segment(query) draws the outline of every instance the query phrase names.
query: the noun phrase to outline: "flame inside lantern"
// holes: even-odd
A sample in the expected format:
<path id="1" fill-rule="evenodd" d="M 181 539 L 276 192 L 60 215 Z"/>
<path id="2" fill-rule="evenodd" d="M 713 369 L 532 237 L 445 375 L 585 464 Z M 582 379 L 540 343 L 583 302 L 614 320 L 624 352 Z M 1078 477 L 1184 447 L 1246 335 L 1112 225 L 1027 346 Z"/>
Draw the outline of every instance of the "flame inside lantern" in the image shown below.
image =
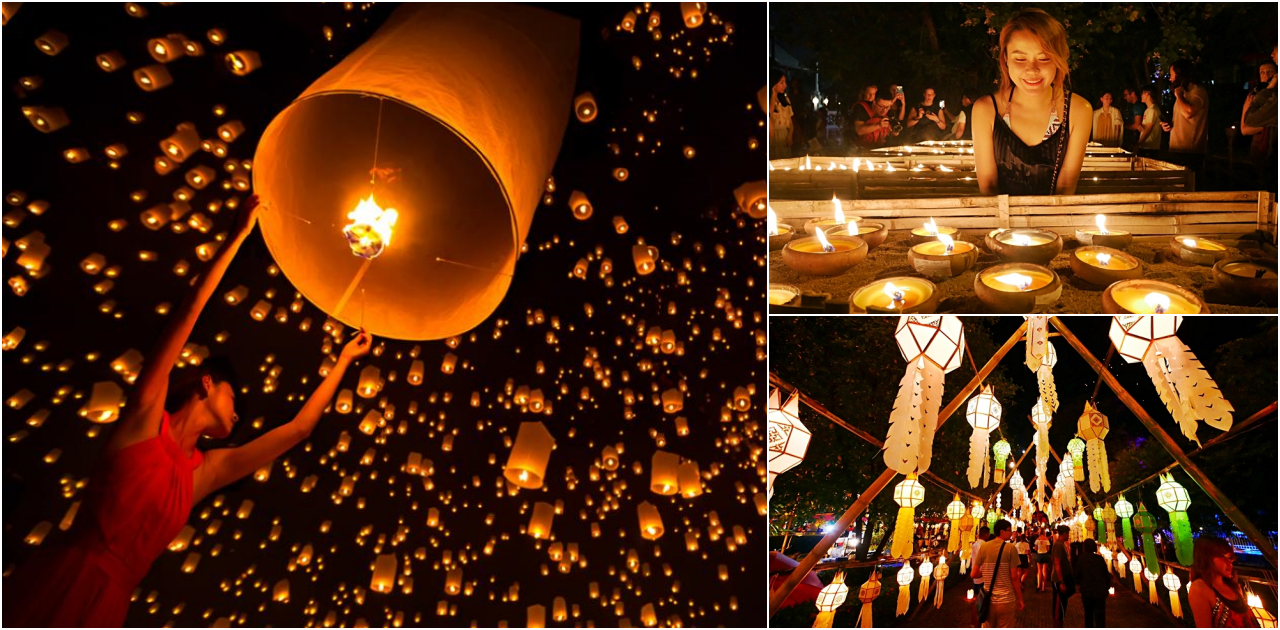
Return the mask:
<path id="1" fill-rule="evenodd" d="M 1102 253 L 1098 253 L 1097 256 L 1097 260 L 1101 266 L 1107 267 L 1111 258 L 1110 254 Z"/>
<path id="2" fill-rule="evenodd" d="M 938 240 L 945 245 L 945 253 L 949 254 L 953 253 L 954 244 L 954 240 L 948 235 L 944 234 L 937 234 Z"/>
<path id="3" fill-rule="evenodd" d="M 834 247 L 826 238 L 821 228 L 815 227 L 815 236 L 821 245 L 824 252 L 830 253 L 835 251 Z"/>
<path id="4" fill-rule="evenodd" d="M 835 222 L 838 226 L 846 223 L 845 215 L 842 210 L 842 205 L 839 199 L 833 194 L 833 198 L 832 200 L 835 208 L 834 213 Z"/>
<path id="5" fill-rule="evenodd" d="M 929 221 L 925 222 L 923 226 L 928 234 L 932 236 L 938 236 L 938 231 L 937 226 L 935 222 L 931 217 Z"/>
<path id="6" fill-rule="evenodd" d="M 777 218 L 771 207 L 767 206 L 767 234 L 770 236 L 778 235 Z"/>
<path id="7" fill-rule="evenodd" d="M 886 295 L 889 296 L 892 302 L 889 308 L 895 308 L 897 302 L 901 302 L 904 298 L 904 294 L 901 288 L 898 287 L 891 282 L 887 282 L 883 290 Z"/>
<path id="8" fill-rule="evenodd" d="M 1099 214 L 1095 217 L 1096 226 L 1099 228 L 1100 234 L 1109 234 L 1105 226 L 1106 219 L 1105 215 Z"/>
<path id="9" fill-rule="evenodd" d="M 367 259 L 376 258 L 390 243 L 394 226 L 398 218 L 398 212 L 391 208 L 383 209 L 375 202 L 372 194 L 366 199 L 362 199 L 354 210 L 346 216 L 353 222 L 344 227 L 343 232 L 347 239 L 354 255 Z"/>
<path id="10" fill-rule="evenodd" d="M 1144 302 L 1150 306 L 1156 314 L 1162 314 L 1166 312 L 1171 303 L 1169 297 L 1163 294 L 1154 292 L 1147 294 L 1144 298 Z"/>
<path id="11" fill-rule="evenodd" d="M 1031 277 L 1017 273 L 1009 273 L 1001 276 L 997 276 L 995 280 L 1017 287 L 1019 291 L 1024 291 L 1028 289 L 1032 281 Z"/>

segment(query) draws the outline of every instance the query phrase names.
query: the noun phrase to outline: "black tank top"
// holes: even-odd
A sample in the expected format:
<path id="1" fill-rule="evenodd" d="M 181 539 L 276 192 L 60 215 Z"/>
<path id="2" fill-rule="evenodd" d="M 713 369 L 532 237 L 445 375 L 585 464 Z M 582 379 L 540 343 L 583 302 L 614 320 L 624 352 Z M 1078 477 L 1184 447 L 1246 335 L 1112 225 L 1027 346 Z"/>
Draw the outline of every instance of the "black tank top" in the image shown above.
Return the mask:
<path id="1" fill-rule="evenodd" d="M 1056 178 L 1069 136 L 1071 92 L 1065 89 L 1065 107 L 1057 130 L 1037 145 L 1029 146 L 1020 139 L 1004 121 L 997 106 L 994 94 L 990 95 L 995 117 L 993 124 L 993 146 L 998 178 L 997 182 L 999 193 L 1011 195 L 1055 195 Z"/>

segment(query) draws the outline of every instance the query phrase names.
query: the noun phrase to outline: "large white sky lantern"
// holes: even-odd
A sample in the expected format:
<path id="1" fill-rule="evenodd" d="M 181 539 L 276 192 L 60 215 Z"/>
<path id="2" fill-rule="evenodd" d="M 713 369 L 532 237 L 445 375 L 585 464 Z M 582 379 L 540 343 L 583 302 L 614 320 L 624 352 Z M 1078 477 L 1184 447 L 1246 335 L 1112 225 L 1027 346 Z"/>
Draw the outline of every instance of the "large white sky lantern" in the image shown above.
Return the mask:
<path id="1" fill-rule="evenodd" d="M 916 471 L 926 472 L 931 464 L 932 443 L 942 399 L 944 375 L 961 366 L 964 344 L 963 326 L 956 316 L 907 315 L 900 318 L 894 336 L 909 366 L 902 380 L 890 419 L 890 428 L 885 442 L 884 459 L 887 467 L 903 475 Z"/>
<path id="2" fill-rule="evenodd" d="M 519 249 L 528 232 L 546 180 L 553 169 L 570 116 L 579 47 L 578 21 L 539 9 L 506 5 L 460 4 L 413 4 L 400 7 L 368 41 L 312 84 L 271 122 L 263 134 L 254 159 L 254 187 L 266 208 L 260 217 L 264 238 L 278 266 L 304 296 L 334 318 L 384 337 L 415 340 L 440 339 L 469 331 L 495 311 L 510 285 Z M 389 223 L 382 215 L 360 219 L 349 216 L 367 200 L 383 211 L 396 209 L 392 238 L 372 229 Z"/>
<path id="3" fill-rule="evenodd" d="M 770 393 L 767 404 L 768 438 L 768 447 L 769 451 L 767 484 L 768 496 L 772 496 L 772 486 L 777 475 L 803 462 L 812 434 L 800 421 L 798 415 L 799 397 L 794 391 L 785 403 L 781 403 L 781 391 L 775 388 Z"/>

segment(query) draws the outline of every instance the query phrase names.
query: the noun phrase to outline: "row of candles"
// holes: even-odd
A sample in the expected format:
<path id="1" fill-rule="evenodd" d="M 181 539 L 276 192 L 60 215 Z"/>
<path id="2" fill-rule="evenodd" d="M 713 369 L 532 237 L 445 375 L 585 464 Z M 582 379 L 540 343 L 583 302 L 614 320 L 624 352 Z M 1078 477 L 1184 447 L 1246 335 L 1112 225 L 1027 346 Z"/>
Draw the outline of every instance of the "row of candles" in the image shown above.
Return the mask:
<path id="1" fill-rule="evenodd" d="M 1172 284 L 1144 279 L 1140 260 L 1123 251 L 1132 241 L 1132 233 L 1107 228 L 1105 214 L 1094 217 L 1097 228 L 1076 230 L 1076 240 L 1083 244 L 1072 253 L 1070 263 L 1074 273 L 1084 281 L 1103 288 L 1103 311 L 1110 313 L 1208 313 L 1208 307 L 1197 294 Z M 996 312 L 1021 313 L 1043 310 L 1060 299 L 1062 284 L 1059 276 L 1046 265 L 1062 251 L 1062 237 L 1052 231 L 1025 228 L 994 230 L 985 236 L 986 247 L 1005 262 L 980 271 L 974 281 L 975 293 L 984 304 Z M 840 275 L 859 263 L 887 237 L 887 225 L 845 216 L 840 200 L 833 197 L 833 217 L 808 220 L 804 227 L 811 237 L 795 239 L 796 229 L 778 222 L 771 208 L 767 213 L 770 250 L 781 249 L 785 265 L 807 275 Z M 1184 262 L 1214 266 L 1214 277 L 1226 290 L 1252 298 L 1273 299 L 1276 289 L 1276 265 L 1274 261 L 1224 260 L 1227 248 L 1220 243 L 1199 237 L 1175 236 L 1170 240 L 1170 251 Z M 978 245 L 955 239 L 957 228 L 938 226 L 932 218 L 911 232 L 912 247 L 907 256 L 912 268 L 928 278 L 943 280 L 964 274 L 977 261 Z M 850 312 L 932 312 L 937 302 L 936 285 L 922 278 L 899 277 L 880 280 L 859 289 L 850 298 Z M 770 293 L 771 304 L 786 304 L 800 295 L 798 289 L 781 285 Z"/>
<path id="2" fill-rule="evenodd" d="M 872 171 L 879 170 L 890 172 L 898 171 L 888 160 L 878 166 L 868 158 L 864 164 L 861 158 L 854 158 L 849 165 L 830 160 L 825 170 L 833 171 L 838 170 L 851 170 L 855 172 L 862 170 Z M 813 166 L 810 158 L 806 155 L 804 165 L 797 167 L 797 171 L 824 171 L 823 165 Z M 951 172 L 955 170 L 941 164 L 936 166 L 937 170 L 943 172 Z M 908 170 L 922 171 L 926 169 L 923 165 L 918 164 Z M 777 170 L 771 162 L 768 169 L 772 171 Z M 782 171 L 790 171 L 792 167 L 783 167 Z M 970 148 L 969 153 L 973 153 Z"/>

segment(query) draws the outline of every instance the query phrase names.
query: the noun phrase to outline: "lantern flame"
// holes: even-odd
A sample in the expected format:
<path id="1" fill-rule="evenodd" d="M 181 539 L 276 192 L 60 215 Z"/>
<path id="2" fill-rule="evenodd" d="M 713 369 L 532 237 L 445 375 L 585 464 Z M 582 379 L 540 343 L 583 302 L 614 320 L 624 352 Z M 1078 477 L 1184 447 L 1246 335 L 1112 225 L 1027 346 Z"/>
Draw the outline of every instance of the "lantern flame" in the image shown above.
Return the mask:
<path id="1" fill-rule="evenodd" d="M 1185 238 L 1181 241 L 1184 245 L 1190 248 L 1197 248 L 1197 243 L 1194 238 Z"/>
<path id="2" fill-rule="evenodd" d="M 948 235 L 944 234 L 937 234 L 938 240 L 945 245 L 945 253 L 949 254 L 953 253 L 954 244 L 954 240 Z"/>
<path id="3" fill-rule="evenodd" d="M 344 227 L 343 231 L 355 256 L 368 259 L 376 258 L 390 243 L 394 226 L 398 218 L 398 212 L 393 208 L 382 209 L 375 201 L 372 194 L 366 199 L 362 199 L 354 210 L 346 216 L 353 222 Z"/>
<path id="4" fill-rule="evenodd" d="M 835 251 L 834 247 L 826 238 L 821 228 L 815 227 L 815 235 L 821 245 L 824 252 L 830 253 Z"/>
<path id="5" fill-rule="evenodd" d="M 855 158 L 852 163 L 852 169 L 856 172 L 860 171 L 861 166 L 861 162 L 860 158 Z"/>
<path id="6" fill-rule="evenodd" d="M 1032 281 L 1031 277 L 1017 273 L 1009 273 L 1001 276 L 997 276 L 996 280 L 1015 286 L 1021 291 L 1025 291 L 1029 288 Z"/>
<path id="7" fill-rule="evenodd" d="M 1160 293 L 1148 293 L 1144 298 L 1144 302 L 1150 306 L 1156 314 L 1164 314 L 1170 306 L 1171 302 L 1168 296 Z"/>
<path id="8" fill-rule="evenodd" d="M 1096 225 L 1099 229 L 1100 233 L 1104 235 L 1109 233 L 1105 226 L 1106 219 L 1105 215 L 1099 214 L 1095 218 Z"/>
<path id="9" fill-rule="evenodd" d="M 1250 608 L 1258 608 L 1263 607 L 1260 598 L 1255 594 L 1250 591 L 1247 595 L 1247 603 Z"/>
<path id="10" fill-rule="evenodd" d="M 890 308 L 896 308 L 897 303 L 902 301 L 904 298 L 904 294 L 901 288 L 898 287 L 891 282 L 887 282 L 883 289 L 884 293 L 889 296 L 892 302 Z"/>
<path id="11" fill-rule="evenodd" d="M 1031 239 L 1029 236 L 1022 234 L 1016 233 L 1012 235 L 1011 240 L 1013 245 L 1022 246 L 1030 246 L 1032 243 Z"/>
<path id="12" fill-rule="evenodd" d="M 846 223 L 845 215 L 842 210 L 842 205 L 839 199 L 833 194 L 834 213 L 835 223 L 838 225 L 842 225 Z"/>
<path id="13" fill-rule="evenodd" d="M 770 236 L 778 235 L 777 218 L 771 207 L 767 206 L 767 234 Z"/>
<path id="14" fill-rule="evenodd" d="M 932 236 L 938 236 L 938 229 L 936 223 L 931 216 L 930 220 L 924 223 L 923 226 L 928 234 Z"/>
<path id="15" fill-rule="evenodd" d="M 1109 265 L 1109 261 L 1111 260 L 1111 255 L 1104 253 L 1100 253 L 1097 255 L 1097 259 L 1100 265 L 1105 267 Z"/>

